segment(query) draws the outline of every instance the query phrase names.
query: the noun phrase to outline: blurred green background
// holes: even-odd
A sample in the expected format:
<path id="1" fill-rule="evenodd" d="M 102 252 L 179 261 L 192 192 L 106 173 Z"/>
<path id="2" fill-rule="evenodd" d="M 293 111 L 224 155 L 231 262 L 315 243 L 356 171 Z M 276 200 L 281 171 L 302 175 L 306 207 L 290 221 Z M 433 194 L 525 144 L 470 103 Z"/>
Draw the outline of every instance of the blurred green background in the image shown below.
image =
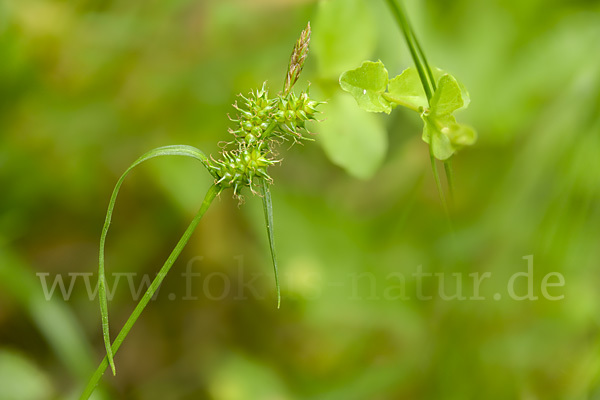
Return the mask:
<path id="1" fill-rule="evenodd" d="M 258 88 L 266 79 L 273 93 L 280 90 L 293 44 L 309 19 L 313 27 L 313 46 L 298 88 L 310 83 L 313 98 L 326 101 L 322 123 L 311 125 L 317 143 L 281 148 L 282 165 L 272 168 L 275 226 L 283 293 L 281 310 L 276 310 L 275 293 L 260 200 L 248 194 L 242 207 L 226 192 L 214 203 L 176 265 L 116 356 L 118 376 L 105 375 L 95 399 L 527 399 L 600 399 L 600 203 L 600 4 L 596 1 L 518 0 L 407 1 L 410 16 L 431 63 L 454 74 L 470 91 L 472 104 L 457 117 L 478 129 L 479 143 L 455 156 L 456 197 L 454 234 L 449 232 L 430 169 L 427 146 L 420 139 L 421 120 L 400 109 L 388 116 L 363 113 L 337 83 L 338 75 L 368 59 L 381 59 L 393 75 L 412 64 L 399 31 L 381 0 L 241 0 L 101 1 L 1 0 L 0 13 L 0 400 L 75 399 L 103 355 L 99 308 L 86 289 L 83 272 L 95 285 L 99 236 L 112 187 L 123 170 L 143 152 L 160 145 L 189 144 L 215 155 L 227 134 L 236 94 Z M 121 192 L 107 244 L 109 286 L 122 274 L 109 308 L 114 335 L 135 305 L 126 277 L 138 288 L 145 273 L 153 278 L 198 207 L 212 179 L 199 163 L 189 159 L 161 158 L 146 163 L 129 176 Z M 533 255 L 532 286 L 538 301 L 516 300 L 507 295 L 507 282 L 515 273 L 527 271 L 527 255 Z M 549 294 L 565 298 L 554 301 L 542 297 L 541 281 L 551 271 L 564 275 L 564 286 L 549 288 Z M 42 280 L 50 286 L 58 275 L 72 291 L 65 300 L 58 287 L 49 301 L 44 295 Z M 418 269 L 443 276 L 423 279 L 423 290 L 432 300 L 418 300 Z M 480 285 L 480 300 L 473 300 L 473 273 L 492 275 Z M 466 300 L 445 300 L 439 293 L 456 293 L 458 280 Z M 526 278 L 519 278 L 516 293 L 528 292 Z M 186 281 L 185 268 L 202 275 Z"/>

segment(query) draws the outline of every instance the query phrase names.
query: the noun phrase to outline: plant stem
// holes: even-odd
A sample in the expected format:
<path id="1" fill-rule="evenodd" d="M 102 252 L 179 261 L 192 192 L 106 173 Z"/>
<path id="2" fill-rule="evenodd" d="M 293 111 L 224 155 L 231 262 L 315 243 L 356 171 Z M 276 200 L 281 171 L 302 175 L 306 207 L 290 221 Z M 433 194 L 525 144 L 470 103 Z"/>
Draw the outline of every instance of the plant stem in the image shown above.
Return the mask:
<path id="1" fill-rule="evenodd" d="M 390 103 L 394 103 L 398 105 L 419 113 L 420 111 L 419 107 L 414 105 L 414 104 L 406 102 L 394 97 L 387 93 L 382 93 L 383 98 L 390 102 Z"/>
<path id="2" fill-rule="evenodd" d="M 452 157 L 444 161 L 444 166 L 448 188 L 450 207 L 453 208 L 454 206 L 454 192 L 453 175 L 452 162 Z"/>
<path id="3" fill-rule="evenodd" d="M 435 157 L 434 157 L 432 145 L 430 143 L 429 147 L 430 159 L 435 181 L 443 208 L 448 221 L 449 226 L 451 231 L 453 230 L 453 226 L 448 206 L 443 190 L 439 176 Z"/>
<path id="4" fill-rule="evenodd" d="M 187 243 L 205 213 L 214 199 L 222 189 L 214 185 L 209 189 L 199 210 L 171 253 L 168 258 L 128 319 L 111 346 L 113 355 L 118 351 L 123 341 L 140 315 L 147 305 Z M 90 379 L 79 400 L 87 400 L 93 392 L 98 383 L 108 366 L 108 360 L 106 355 Z"/>
<path id="5" fill-rule="evenodd" d="M 199 160 L 216 179 L 217 177 L 214 172 L 210 167 L 208 159 L 204 153 L 198 149 L 191 146 L 183 145 L 173 145 L 153 149 L 145 153 L 132 164 L 128 168 L 121 176 L 116 184 L 110 199 L 100 240 L 98 272 L 98 294 L 100 306 L 103 336 L 109 364 L 111 367 L 113 374 L 116 374 L 110 342 L 110 338 L 108 314 L 108 304 L 106 294 L 106 290 L 104 252 L 106 238 L 110 225 L 115 204 L 120 188 L 128 174 L 138 165 L 150 159 L 161 156 L 184 156 L 193 158 Z"/>
<path id="6" fill-rule="evenodd" d="M 436 85 L 432 70 L 427 60 L 426 56 L 411 27 L 405 12 L 401 5 L 395 0 L 386 0 L 403 34 L 417 70 L 429 104 L 436 89 Z M 449 210 L 440 180 L 431 143 L 429 147 L 432 168 L 437 187 L 443 207 L 445 211 L 451 229 L 452 231 L 452 223 Z M 454 196 L 451 163 L 448 159 L 444 164 L 448 186 L 450 201 L 452 205 Z"/>
<path id="7" fill-rule="evenodd" d="M 394 0 L 386 0 L 403 34 L 423 86 L 428 101 L 430 101 L 433 95 L 435 88 L 435 83 L 432 72 L 424 53 L 409 23 L 404 10 L 400 4 Z"/>

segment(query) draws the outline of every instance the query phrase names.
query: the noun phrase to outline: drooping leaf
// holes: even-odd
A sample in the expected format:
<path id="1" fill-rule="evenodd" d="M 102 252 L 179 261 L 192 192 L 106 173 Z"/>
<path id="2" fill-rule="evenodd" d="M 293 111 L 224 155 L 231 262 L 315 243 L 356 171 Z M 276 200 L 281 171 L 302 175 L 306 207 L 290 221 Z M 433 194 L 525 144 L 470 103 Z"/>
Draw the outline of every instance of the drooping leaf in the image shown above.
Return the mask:
<path id="1" fill-rule="evenodd" d="M 389 114 L 392 109 L 391 104 L 383 97 L 388 84 L 388 72 L 381 61 L 376 62 L 366 61 L 359 68 L 344 72 L 340 77 L 340 85 L 342 89 L 352 94 L 360 107 L 366 111 L 375 112 L 385 112 Z"/>
<path id="2" fill-rule="evenodd" d="M 388 92 L 385 96 L 388 100 L 412 109 L 418 112 L 420 108 L 428 108 L 428 102 L 416 68 L 411 67 L 404 70 L 401 74 L 390 80 L 389 85 Z"/>
<path id="3" fill-rule="evenodd" d="M 368 179 L 377 171 L 383 161 L 387 148 L 387 133 L 385 127 L 377 115 L 362 112 L 350 96 L 340 94 L 330 99 L 323 109 L 328 118 L 320 124 L 319 137 L 324 149 L 330 160 L 337 165 L 343 168 L 352 176 L 362 179 Z"/>
<path id="4" fill-rule="evenodd" d="M 265 178 L 260 178 L 260 184 L 265 220 L 271 255 L 274 271 L 277 295 L 277 308 L 279 308 L 281 300 L 280 287 L 278 273 L 278 268 L 274 242 L 273 221 L 272 201 L 268 182 Z"/>
<path id="5" fill-rule="evenodd" d="M 113 373 L 116 374 L 112 349 L 110 339 L 108 313 L 108 306 L 106 294 L 104 259 L 104 252 L 106 237 L 111 221 L 113 211 L 118 193 L 125 178 L 133 168 L 145 161 L 160 156 L 187 156 L 199 160 L 208 171 L 214 175 L 212 169 L 208 167 L 208 160 L 205 154 L 198 149 L 191 146 L 183 145 L 174 145 L 156 148 L 147 152 L 139 158 L 122 174 L 115 187 L 111 196 L 100 240 L 98 282 L 103 336 L 107 353 L 107 358 Z"/>
<path id="6" fill-rule="evenodd" d="M 166 276 L 188 242 L 200 221 L 212 203 L 215 198 L 222 190 L 218 185 L 213 184 L 208 190 L 200 207 L 193 219 L 162 266 L 125 323 L 123 327 L 115 339 L 110 349 L 111 354 L 116 353 L 143 311 L 155 294 Z M 108 366 L 108 350 L 107 355 L 100 364 L 88 382 L 79 400 L 88 400 Z M 103 314 L 103 318 L 108 316 Z"/>

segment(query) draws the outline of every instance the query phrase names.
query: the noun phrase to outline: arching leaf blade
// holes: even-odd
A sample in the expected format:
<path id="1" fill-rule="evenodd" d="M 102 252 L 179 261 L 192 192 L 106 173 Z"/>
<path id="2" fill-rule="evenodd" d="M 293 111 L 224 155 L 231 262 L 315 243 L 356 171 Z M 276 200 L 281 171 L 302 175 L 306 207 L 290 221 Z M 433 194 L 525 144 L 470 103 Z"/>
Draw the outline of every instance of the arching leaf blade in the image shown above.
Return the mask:
<path id="1" fill-rule="evenodd" d="M 108 304 L 106 294 L 105 264 L 104 253 L 106 238 L 109 229 L 116 200 L 121 186 L 124 180 L 131 170 L 143 162 L 156 157 L 165 156 L 184 156 L 193 158 L 201 162 L 206 169 L 214 176 L 214 172 L 209 167 L 209 163 L 208 159 L 204 153 L 195 147 L 184 145 L 173 145 L 153 149 L 145 153 L 129 166 L 119 179 L 114 189 L 110 199 L 100 240 L 98 278 L 99 296 L 103 337 L 107 354 L 108 362 L 114 375 L 116 375 L 116 369 L 114 363 L 114 358 L 110 341 L 110 335 L 108 315 Z"/>

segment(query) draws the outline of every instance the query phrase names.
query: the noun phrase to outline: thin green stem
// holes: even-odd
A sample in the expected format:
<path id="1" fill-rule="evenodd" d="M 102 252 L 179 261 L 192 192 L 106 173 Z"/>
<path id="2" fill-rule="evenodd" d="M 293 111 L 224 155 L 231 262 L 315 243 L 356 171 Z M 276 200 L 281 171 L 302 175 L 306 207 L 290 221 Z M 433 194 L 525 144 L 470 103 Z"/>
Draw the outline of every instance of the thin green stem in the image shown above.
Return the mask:
<path id="1" fill-rule="evenodd" d="M 432 70 L 425 54 L 415 34 L 414 35 L 414 30 L 410 29 L 410 30 L 416 46 L 417 50 L 421 57 L 424 65 L 431 85 L 432 92 L 433 94 L 437 90 L 437 86 L 433 74 Z"/>
<path id="2" fill-rule="evenodd" d="M 434 177 L 440 198 L 443 208 L 449 224 L 450 230 L 453 230 L 453 226 L 447 202 L 443 190 L 438 171 L 435 157 L 434 157 L 432 145 L 430 143 L 429 149 L 431 164 Z"/>
<path id="3" fill-rule="evenodd" d="M 382 97 L 391 103 L 394 103 L 400 106 L 407 108 L 416 112 L 419 113 L 420 111 L 419 107 L 411 103 L 403 101 L 389 94 L 384 92 L 383 94 L 382 92 Z"/>
<path id="4" fill-rule="evenodd" d="M 429 104 L 436 89 L 436 82 L 426 56 L 409 22 L 404 10 L 397 0 L 386 0 L 403 34 L 417 70 Z M 446 200 L 440 180 L 431 143 L 429 147 L 432 168 L 437 187 L 443 207 L 448 218 L 449 224 L 452 230 L 452 224 L 448 204 Z M 452 171 L 450 159 L 443 163 L 444 164 L 449 193 L 450 203 L 453 204 L 454 194 Z"/>
<path id="5" fill-rule="evenodd" d="M 204 153 L 198 149 L 191 146 L 183 145 L 173 145 L 156 148 L 149 151 L 144 154 L 133 163 L 129 167 L 122 175 L 116 184 L 110 199 L 108 208 L 100 240 L 98 276 L 98 288 L 101 316 L 103 335 L 108 358 L 108 361 L 114 375 L 116 372 L 110 342 L 110 338 L 108 314 L 108 304 L 106 294 L 106 290 L 104 252 L 106 238 L 111 222 L 113 211 L 120 188 L 128 174 L 138 165 L 150 159 L 161 156 L 184 156 L 193 158 L 199 160 L 208 171 L 216 178 L 218 178 L 210 167 L 208 159 Z"/>
<path id="6" fill-rule="evenodd" d="M 449 197 L 450 203 L 450 207 L 452 207 L 453 209 L 454 203 L 454 192 L 453 175 L 452 162 L 452 158 L 448 159 L 444 161 L 444 166 L 448 188 Z"/>
<path id="7" fill-rule="evenodd" d="M 153 296 L 174 263 L 187 243 L 205 213 L 216 196 L 223 190 L 219 187 L 214 185 L 209 189 L 199 210 L 171 253 L 153 281 L 117 336 L 111 347 L 112 354 L 115 354 L 118 350 L 134 324 Z M 106 355 L 90 379 L 79 400 L 86 400 L 90 397 L 109 364 Z"/>
<path id="8" fill-rule="evenodd" d="M 409 23 L 404 10 L 400 4 L 394 0 L 386 0 L 403 34 L 423 86 L 428 101 L 432 99 L 433 93 L 432 87 L 435 85 L 431 71 L 421 47 L 419 44 Z"/>

